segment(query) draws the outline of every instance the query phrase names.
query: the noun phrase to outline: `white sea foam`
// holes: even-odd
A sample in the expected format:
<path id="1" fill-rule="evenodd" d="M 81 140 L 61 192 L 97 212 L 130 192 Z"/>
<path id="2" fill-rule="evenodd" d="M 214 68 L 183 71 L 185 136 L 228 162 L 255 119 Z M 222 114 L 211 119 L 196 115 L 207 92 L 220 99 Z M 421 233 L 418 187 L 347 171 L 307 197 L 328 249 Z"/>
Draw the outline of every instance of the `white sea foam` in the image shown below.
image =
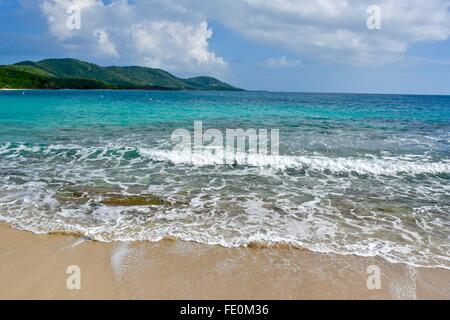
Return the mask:
<path id="1" fill-rule="evenodd" d="M 423 155 L 391 156 L 331 157 L 315 154 L 276 157 L 272 156 L 253 155 L 246 158 L 237 157 L 235 165 L 222 165 L 217 159 L 177 153 L 156 148 L 128 146 L 115 143 L 107 143 L 101 146 L 84 146 L 75 144 L 42 146 L 5 144 L 0 146 L 0 162 L 2 166 L 0 186 L 0 219 L 18 228 L 40 233 L 58 232 L 72 232 L 100 241 L 130 241 L 137 240 L 158 241 L 166 237 L 228 247 L 280 244 L 305 248 L 319 252 L 382 257 L 389 261 L 421 266 L 450 268 L 448 202 L 443 201 L 449 192 L 448 179 L 432 175 L 450 173 L 450 162 L 445 159 L 438 161 Z M 167 199 L 185 197 L 188 201 L 176 207 L 111 207 L 101 204 L 102 194 L 94 194 L 88 203 L 61 202 L 57 195 L 59 190 L 67 186 L 97 186 L 111 188 L 124 195 L 134 194 L 133 188 L 137 186 Z M 407 199 L 416 198 L 424 203 L 414 208 L 402 208 L 411 200 L 404 200 L 397 212 L 395 207 L 398 196 Z M 119 250 L 112 262 L 119 271 L 125 251 Z M 396 177 L 407 175 L 408 183 Z M 308 177 L 311 172 L 326 173 Z M 429 175 L 424 179 L 413 175 Z M 283 176 L 273 172 L 284 171 Z M 381 205 L 370 201 L 386 202 Z M 270 172 L 264 176 L 258 172 Z"/>
<path id="2" fill-rule="evenodd" d="M 334 173 L 350 173 L 380 175 L 395 175 L 403 173 L 408 174 L 446 174 L 450 173 L 450 161 L 429 162 L 421 161 L 407 161 L 390 157 L 389 159 L 381 158 L 332 158 L 314 155 L 308 156 L 283 156 L 261 155 L 250 155 L 236 155 L 236 164 L 241 166 L 268 167 L 283 170 L 290 169 L 305 170 L 326 171 Z M 210 157 L 191 153 L 186 153 L 140 148 L 139 153 L 155 161 L 166 161 L 178 165 L 182 164 L 184 165 L 203 166 L 223 164 L 223 161 L 214 157 Z"/>
<path id="3" fill-rule="evenodd" d="M 419 155 L 410 155 L 410 161 L 404 156 L 394 157 L 390 156 L 380 157 L 370 156 L 362 158 L 350 157 L 329 157 L 318 155 L 310 155 L 280 156 L 256 154 L 236 154 L 233 166 L 265 167 L 280 170 L 292 169 L 299 170 L 309 170 L 336 173 L 350 173 L 376 175 L 419 174 L 450 174 L 450 160 L 430 161 L 427 156 Z M 119 160 L 124 157 L 126 153 L 136 152 L 143 157 L 154 161 L 171 163 L 177 165 L 201 166 L 226 165 L 222 159 L 210 155 L 157 149 L 159 148 L 133 147 L 118 145 L 109 145 L 102 147 L 85 147 L 73 144 L 69 145 L 51 145 L 47 147 L 42 147 L 35 145 L 27 145 L 21 144 L 12 149 L 10 144 L 0 146 L 0 154 L 10 152 L 9 159 L 16 157 L 23 151 L 34 153 L 41 152 L 48 156 L 48 160 L 53 160 L 54 157 L 66 154 L 78 162 L 100 160 Z"/>

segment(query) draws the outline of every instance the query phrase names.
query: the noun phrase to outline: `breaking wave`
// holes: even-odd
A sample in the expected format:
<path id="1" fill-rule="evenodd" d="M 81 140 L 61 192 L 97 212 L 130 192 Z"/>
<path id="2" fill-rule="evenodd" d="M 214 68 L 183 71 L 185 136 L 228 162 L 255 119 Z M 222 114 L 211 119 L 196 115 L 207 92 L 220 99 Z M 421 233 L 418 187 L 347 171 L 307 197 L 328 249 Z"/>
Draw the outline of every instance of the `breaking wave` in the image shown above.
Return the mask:
<path id="1" fill-rule="evenodd" d="M 431 161 L 427 158 L 413 155 L 400 157 L 377 157 L 373 156 L 367 157 L 328 157 L 321 155 L 305 155 L 281 156 L 256 154 L 227 154 L 222 157 L 207 154 L 199 155 L 194 153 L 163 150 L 158 148 L 132 147 L 117 145 L 108 145 L 100 147 L 86 147 L 78 145 L 48 145 L 13 144 L 9 143 L 0 146 L 0 156 L 9 159 L 23 159 L 39 157 L 41 155 L 47 157 L 43 160 L 51 161 L 58 157 L 64 157 L 68 160 L 76 161 L 111 160 L 131 159 L 135 161 L 148 159 L 157 162 L 168 162 L 175 165 L 204 166 L 223 165 L 235 167 L 265 167 L 280 170 L 309 170 L 341 174 L 348 173 L 354 173 L 364 175 L 385 175 L 392 176 L 400 174 L 414 175 L 427 174 L 450 174 L 450 160 Z M 234 159 L 231 163 L 225 159 Z"/>
<path id="2" fill-rule="evenodd" d="M 237 155 L 233 164 L 223 164 L 222 160 L 213 156 L 199 157 L 194 154 L 164 150 L 159 144 L 152 147 L 122 144 L 117 141 L 100 145 L 59 144 L 47 145 L 8 143 L 0 144 L 0 220 L 16 228 L 39 233 L 59 233 L 81 236 L 100 241 L 157 241 L 168 238 L 229 247 L 287 247 L 304 248 L 318 252 L 367 256 L 379 256 L 389 261 L 405 263 L 417 266 L 450 268 L 450 243 L 448 235 L 450 206 L 448 202 L 450 163 L 447 159 L 435 160 L 423 155 L 340 157 L 333 157 L 316 154 L 288 156 L 253 155 Z M 261 171 L 269 173 L 264 175 L 254 174 Z"/>

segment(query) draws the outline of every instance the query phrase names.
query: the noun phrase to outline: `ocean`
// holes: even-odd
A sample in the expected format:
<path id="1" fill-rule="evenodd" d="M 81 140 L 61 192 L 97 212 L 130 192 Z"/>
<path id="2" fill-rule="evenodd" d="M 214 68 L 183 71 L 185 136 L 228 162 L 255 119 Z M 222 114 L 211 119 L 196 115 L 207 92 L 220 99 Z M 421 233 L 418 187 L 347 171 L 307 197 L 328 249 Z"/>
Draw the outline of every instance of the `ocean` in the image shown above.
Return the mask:
<path id="1" fill-rule="evenodd" d="M 72 233 L 100 241 L 156 241 L 167 238 L 231 247 L 280 245 L 303 248 L 318 252 L 365 256 L 378 256 L 394 263 L 450 269 L 450 96 L 242 92 L 122 91 L 26 90 L 28 91 L 0 91 L 0 220 L 15 228 L 40 233 Z M 222 163 L 214 158 L 203 157 L 199 160 L 189 153 L 174 153 L 173 131 L 180 129 L 194 133 L 194 123 L 201 121 L 203 130 L 214 129 L 225 136 L 226 129 L 279 130 L 279 156 L 257 154 L 229 163 Z"/>

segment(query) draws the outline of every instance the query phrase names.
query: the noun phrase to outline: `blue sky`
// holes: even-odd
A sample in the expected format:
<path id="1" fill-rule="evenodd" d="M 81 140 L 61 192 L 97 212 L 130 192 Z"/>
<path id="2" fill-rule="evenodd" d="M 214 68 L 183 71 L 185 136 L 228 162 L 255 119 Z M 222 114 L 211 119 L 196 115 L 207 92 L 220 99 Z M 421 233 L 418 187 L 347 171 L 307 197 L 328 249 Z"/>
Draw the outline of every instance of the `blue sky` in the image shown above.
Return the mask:
<path id="1" fill-rule="evenodd" d="M 70 57 L 82 59 L 104 65 L 139 65 L 162 68 L 180 76 L 209 74 L 246 89 L 284 91 L 450 94 L 450 2 L 446 0 L 411 0 L 407 1 L 389 0 L 325 0 L 321 1 L 305 0 L 211 0 L 207 1 L 199 0 L 136 0 L 132 1 L 68 0 L 0 0 L 0 63 L 6 64 L 24 60 Z M 366 20 L 372 17 L 367 8 L 374 3 L 379 10 L 381 29 L 368 30 Z M 71 16 L 67 10 L 70 5 L 80 9 L 80 28 L 69 29 L 66 22 Z"/>

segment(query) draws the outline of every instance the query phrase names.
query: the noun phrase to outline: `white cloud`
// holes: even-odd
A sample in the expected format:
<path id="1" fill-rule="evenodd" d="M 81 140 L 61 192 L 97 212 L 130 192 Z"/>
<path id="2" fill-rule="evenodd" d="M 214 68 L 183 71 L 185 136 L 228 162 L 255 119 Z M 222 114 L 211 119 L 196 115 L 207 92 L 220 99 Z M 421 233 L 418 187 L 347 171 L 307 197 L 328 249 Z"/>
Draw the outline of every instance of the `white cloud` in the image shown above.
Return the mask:
<path id="1" fill-rule="evenodd" d="M 208 43 L 213 34 L 206 21 L 194 14 L 188 14 L 183 7 L 157 0 L 149 1 L 136 1 L 132 3 L 121 1 L 106 5 L 100 0 L 43 0 L 41 4 L 41 10 L 47 18 L 49 32 L 69 50 L 87 53 L 99 57 L 107 57 L 120 58 L 120 62 L 126 64 L 135 64 L 161 68 L 181 72 L 219 74 L 227 67 L 226 61 L 209 50 Z M 67 20 L 70 15 L 67 11 L 67 7 L 75 5 L 81 7 L 81 26 L 80 30 L 67 28 Z"/>
<path id="2" fill-rule="evenodd" d="M 277 68 L 284 68 L 286 67 L 293 68 L 302 66 L 302 61 L 297 59 L 293 60 L 288 59 L 284 56 L 283 56 L 279 58 L 270 58 L 266 59 L 265 63 L 268 67 Z"/>
<path id="3" fill-rule="evenodd" d="M 250 39 L 284 48 L 296 52 L 307 54 L 314 59 L 359 65 L 377 65 L 401 60 L 411 45 L 419 42 L 440 41 L 448 39 L 450 35 L 450 2 L 445 0 L 367 0 L 249 0 L 227 1 L 223 0 L 209 1 L 207 6 L 202 0 L 194 0 L 198 10 L 203 10 L 207 14 Z M 375 4 L 381 8 L 382 30 L 369 30 L 365 22 L 369 16 L 366 11 L 369 6 Z"/>
<path id="4" fill-rule="evenodd" d="M 94 34 L 97 40 L 97 43 L 98 47 L 102 53 L 108 56 L 116 57 L 120 57 L 116 49 L 114 44 L 110 42 L 109 37 L 107 32 L 103 29 L 104 30 L 95 30 Z"/>
<path id="5" fill-rule="evenodd" d="M 155 0 L 116 1 L 106 6 L 99 0 L 42 0 L 42 12 L 47 16 L 50 33 L 71 48 L 79 46 L 96 54 L 120 58 L 120 62 L 158 66 L 169 70 L 207 72 L 222 70 L 228 65 L 223 59 L 209 49 L 208 44 L 213 32 L 206 22 L 213 19 L 252 40 L 283 48 L 288 51 L 300 53 L 308 59 L 358 65 L 376 65 L 402 61 L 410 48 L 415 43 L 447 40 L 450 36 L 450 0 L 349 0 L 192 0 L 188 1 L 178 0 L 167 1 Z M 75 2 L 83 6 L 81 30 L 70 30 L 66 28 L 67 6 Z M 375 4 L 381 8 L 382 30 L 369 30 L 366 25 L 368 7 Z"/>
<path id="6" fill-rule="evenodd" d="M 81 17 L 90 15 L 103 5 L 102 1 L 98 0 L 42 0 L 40 7 L 46 18 L 48 23 L 48 27 L 51 34 L 61 41 L 80 34 L 80 32 L 76 29 L 72 29 L 68 28 L 67 23 L 68 19 L 75 13 L 70 10 L 78 7 L 81 13 Z M 85 23 L 84 19 L 81 19 L 81 26 Z"/>
<path id="7" fill-rule="evenodd" d="M 208 51 L 208 40 L 212 35 L 211 29 L 209 29 L 206 21 L 201 21 L 198 25 L 162 20 L 157 21 L 146 21 L 141 23 L 133 24 L 129 30 L 128 36 L 130 45 L 135 51 L 142 63 L 146 65 L 177 70 L 200 68 L 203 70 L 213 71 L 212 68 L 221 67 L 225 67 L 226 63 L 221 57 L 217 57 L 213 52 Z"/>

